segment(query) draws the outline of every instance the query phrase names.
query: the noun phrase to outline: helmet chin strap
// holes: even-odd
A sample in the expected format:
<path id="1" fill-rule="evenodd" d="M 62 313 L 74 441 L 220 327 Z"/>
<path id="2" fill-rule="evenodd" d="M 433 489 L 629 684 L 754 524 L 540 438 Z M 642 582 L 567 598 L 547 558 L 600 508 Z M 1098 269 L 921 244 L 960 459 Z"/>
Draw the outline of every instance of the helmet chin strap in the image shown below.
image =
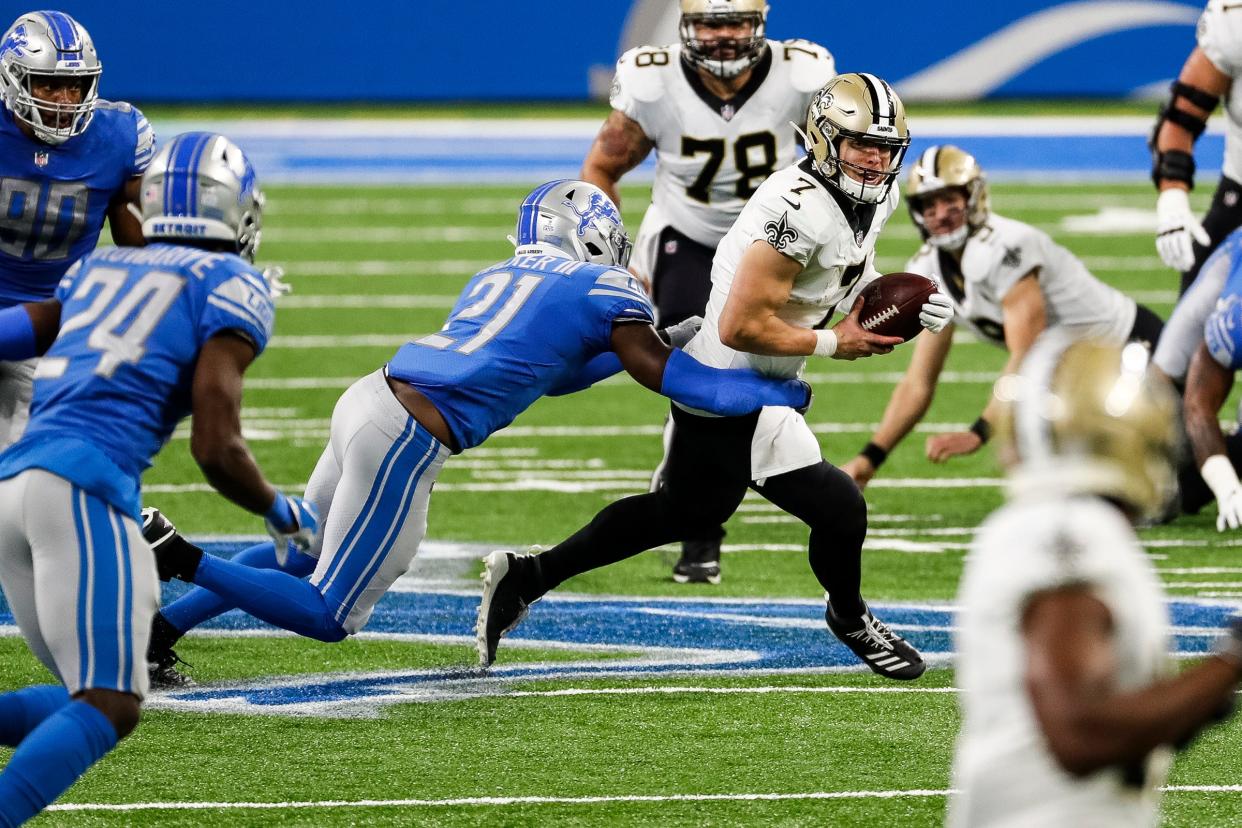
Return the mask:
<path id="1" fill-rule="evenodd" d="M 928 235 L 927 240 L 928 244 L 935 248 L 950 251 L 956 251 L 964 247 L 968 237 L 970 228 L 963 222 L 963 225 L 955 230 L 948 233 L 933 235 Z"/>

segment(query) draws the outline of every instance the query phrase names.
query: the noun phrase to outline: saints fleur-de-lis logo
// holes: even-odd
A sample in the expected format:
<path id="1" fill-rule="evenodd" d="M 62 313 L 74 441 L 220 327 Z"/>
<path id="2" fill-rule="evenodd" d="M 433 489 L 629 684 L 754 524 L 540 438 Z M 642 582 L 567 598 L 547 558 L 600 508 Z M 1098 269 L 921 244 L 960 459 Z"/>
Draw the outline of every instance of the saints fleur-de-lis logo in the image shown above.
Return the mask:
<path id="1" fill-rule="evenodd" d="M 778 251 L 783 251 L 787 245 L 797 240 L 799 236 L 798 232 L 788 225 L 788 210 L 777 220 L 773 220 L 766 223 L 764 227 L 768 243 Z"/>
<path id="2" fill-rule="evenodd" d="M 1002 265 L 1006 267 L 1013 268 L 1018 267 L 1021 262 L 1021 247 L 1014 247 L 1012 248 L 1006 248 L 1002 260 Z"/>

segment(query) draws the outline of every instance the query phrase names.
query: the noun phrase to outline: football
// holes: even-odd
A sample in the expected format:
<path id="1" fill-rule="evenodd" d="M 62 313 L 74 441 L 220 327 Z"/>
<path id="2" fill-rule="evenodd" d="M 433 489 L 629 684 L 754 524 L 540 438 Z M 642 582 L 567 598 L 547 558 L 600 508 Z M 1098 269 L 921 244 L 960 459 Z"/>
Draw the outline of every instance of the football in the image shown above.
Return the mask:
<path id="1" fill-rule="evenodd" d="M 865 330 L 886 336 L 898 336 L 907 341 L 913 339 L 923 328 L 919 319 L 921 307 L 937 289 L 933 281 L 921 275 L 905 272 L 900 272 L 882 276 L 871 283 L 862 292 L 863 304 L 860 314 L 860 323 Z"/>

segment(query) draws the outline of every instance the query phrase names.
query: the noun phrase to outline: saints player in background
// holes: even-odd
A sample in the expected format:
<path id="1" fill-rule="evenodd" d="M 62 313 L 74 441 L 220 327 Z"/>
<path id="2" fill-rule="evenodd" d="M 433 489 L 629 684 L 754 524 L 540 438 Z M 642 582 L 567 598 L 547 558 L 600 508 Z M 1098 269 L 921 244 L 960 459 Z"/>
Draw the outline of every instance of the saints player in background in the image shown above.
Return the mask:
<path id="1" fill-rule="evenodd" d="M 5 103 L 0 122 L 0 308 L 49 298 L 70 265 L 95 248 L 106 216 L 116 245 L 142 246 L 141 225 L 130 209 L 138 203 L 140 178 L 154 154 L 154 134 L 142 113 L 128 104 L 98 98 L 101 65 L 88 32 L 75 20 L 60 11 L 26 13 L 17 19 L 0 40 L 0 97 Z M 31 396 L 34 361 L 1 361 L 0 366 L 0 449 L 16 441 L 24 428 Z"/>
<path id="2" fill-rule="evenodd" d="M 874 266 L 875 243 L 898 203 L 893 185 L 910 141 L 904 107 L 887 83 L 870 74 L 845 74 L 830 81 L 812 101 L 806 125 L 806 158 L 773 174 L 751 198 L 720 245 L 713 262 L 713 287 L 702 328 L 686 348 L 696 359 L 718 368 L 747 367 L 773 377 L 799 377 L 809 356 L 851 359 L 890 352 L 902 339 L 869 333 L 859 325 L 860 289 L 879 276 Z M 673 405 L 673 430 L 663 485 L 657 491 L 617 501 L 564 543 L 533 557 L 498 552 L 488 556 L 478 629 L 483 666 L 492 663 L 499 639 L 522 619 L 531 603 L 570 577 L 704 531 L 731 517 L 749 487 L 810 527 L 808 557 L 813 573 L 826 592 L 828 628 L 873 671 L 892 679 L 916 679 L 926 668 L 917 650 L 872 614 L 860 594 L 862 548 L 867 528 L 866 503 L 850 476 L 823 460 L 818 441 L 799 411 L 774 407 L 742 416 L 713 417 L 695 406 Z M 935 293 L 921 311 L 924 327 L 941 331 L 953 316 L 947 297 Z M 838 310 L 846 315 L 831 329 L 825 325 Z"/>
<path id="3" fill-rule="evenodd" d="M 261 226 L 262 197 L 246 155 L 224 136 L 192 132 L 175 138 L 154 158 L 142 182 L 143 229 L 152 246 L 101 251 L 79 260 L 58 284 L 54 298 L 0 310 L 0 358 L 25 358 L 41 352 L 28 428 L 19 441 L 0 454 L 0 584 L 29 647 L 61 682 L 0 695 L 0 744 L 16 748 L 0 776 L 0 825 L 18 825 L 41 811 L 136 726 L 148 679 L 145 653 L 150 622 L 160 600 L 156 568 L 138 522 L 140 477 L 181 419 L 192 412 L 191 452 L 211 485 L 235 503 L 267 519 L 268 528 L 277 538 L 307 544 L 315 529 L 314 516 L 299 499 L 281 494 L 266 481 L 241 436 L 240 419 L 243 373 L 271 338 L 273 287 L 252 265 Z"/>
<path id="4" fill-rule="evenodd" d="M 1162 322 L 1152 311 L 1095 278 L 1076 257 L 1033 226 L 992 213 L 985 174 L 973 157 L 951 144 L 926 148 L 912 169 L 907 182 L 907 208 L 925 243 L 906 265 L 906 270 L 933 278 L 953 301 L 955 323 L 961 324 L 981 339 L 1009 351 L 1005 372 L 1013 373 L 1037 336 L 1046 328 L 1063 327 L 1080 335 L 1100 337 L 1114 342 L 1141 341 L 1152 347 L 1161 336 Z M 916 338 L 913 357 L 901 381 L 895 387 L 878 430 L 859 455 L 842 467 L 864 488 L 885 458 L 927 413 L 952 342 L 954 324 L 939 333 L 925 333 Z M 934 435 L 927 440 L 926 454 L 934 463 L 979 449 L 989 438 L 996 413 L 991 402 L 968 431 Z"/>
<path id="5" fill-rule="evenodd" d="M 582 178 L 600 187 L 619 205 L 618 181 L 655 150 L 658 159 L 650 205 L 640 226 L 630 269 L 652 292 L 660 326 L 703 315 L 711 288 L 712 260 L 718 245 L 748 200 L 767 177 L 796 158 L 797 137 L 792 124 L 804 122 L 811 98 L 835 73 L 833 57 L 819 45 L 803 40 L 771 41 L 764 37 L 767 6 L 763 0 L 681 0 L 680 44 L 642 47 L 630 50 L 618 61 L 611 99 L 613 109 L 583 163 Z M 705 535 L 687 541 L 672 576 L 679 582 L 719 582 L 722 527 L 712 527 Z"/>
<path id="6" fill-rule="evenodd" d="M 623 369 L 645 387 L 688 405 L 730 415 L 755 411 L 764 405 L 808 405 L 809 386 L 793 378 L 767 378 L 750 371 L 709 369 L 657 337 L 651 301 L 626 269 L 631 246 L 618 212 L 600 189 L 579 180 L 547 182 L 530 193 L 519 209 L 514 256 L 480 272 L 468 283 L 443 328 L 403 346 L 391 360 L 347 389 L 334 408 L 329 441 L 307 484 L 306 495 L 324 517 L 322 538 L 295 568 L 288 566 L 285 549 L 266 542 L 242 554 L 258 558 L 244 563 L 209 556 L 180 537 L 164 517 L 154 514 L 148 531 L 163 578 L 173 577 L 202 586 L 163 611 L 178 635 L 210 616 L 236 606 L 271 624 L 323 642 L 338 642 L 364 628 L 377 601 L 410 566 L 425 533 L 431 488 L 449 456 L 472 448 L 509 423 L 541 396 L 572 393 Z"/>
<path id="7" fill-rule="evenodd" d="M 1051 331 L 1030 352 L 1019 375 L 1006 375 L 995 386 L 1001 407 L 1001 459 L 1009 468 L 1008 503 L 986 520 L 973 542 L 960 587 L 956 674 L 963 719 L 956 746 L 948 823 L 952 826 L 1156 825 L 1159 794 L 1173 751 L 1231 711 L 1242 670 L 1242 627 L 1236 619 L 1209 658 L 1179 673 L 1168 656 L 1170 621 L 1160 581 L 1131 527 L 1134 521 L 1160 514 L 1173 489 L 1178 438 L 1176 395 L 1165 379 L 1151 369 L 1144 346 L 1070 339 L 1064 331 Z"/>
<path id="8" fill-rule="evenodd" d="M 1160 112 L 1152 134 L 1153 180 L 1159 192 L 1156 205 L 1158 221 L 1156 247 L 1165 264 L 1181 272 L 1181 292 L 1185 294 L 1210 252 L 1231 232 L 1242 224 L 1242 99 L 1231 94 L 1234 81 L 1242 75 L 1242 22 L 1232 1 L 1210 0 L 1198 22 L 1197 44 L 1188 57 Z M 1226 134 L 1222 174 L 1208 211 L 1201 223 L 1189 206 L 1188 193 L 1193 188 L 1195 169 L 1194 146 L 1221 98 L 1225 97 Z"/>

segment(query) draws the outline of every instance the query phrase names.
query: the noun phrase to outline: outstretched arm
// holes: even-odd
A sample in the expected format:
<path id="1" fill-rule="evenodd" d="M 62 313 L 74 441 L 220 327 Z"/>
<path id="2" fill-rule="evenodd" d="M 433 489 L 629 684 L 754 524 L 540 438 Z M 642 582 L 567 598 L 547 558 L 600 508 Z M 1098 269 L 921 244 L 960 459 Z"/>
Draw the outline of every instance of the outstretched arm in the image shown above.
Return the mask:
<path id="1" fill-rule="evenodd" d="M 601 188 L 619 208 L 621 204 L 617 185 L 622 176 L 642 162 L 652 150 L 653 145 L 638 123 L 621 112 L 613 109 L 601 128 L 584 161 L 580 175 L 582 179 Z"/>
<path id="2" fill-rule="evenodd" d="M 20 361 L 42 355 L 50 348 L 59 331 L 61 307 L 59 300 L 50 299 L 43 301 L 13 306 L 0 311 L 0 361 Z"/>
<path id="3" fill-rule="evenodd" d="M 1109 610 L 1085 585 L 1040 592 L 1027 605 L 1021 625 L 1027 650 L 1025 685 L 1039 725 L 1057 762 L 1069 773 L 1081 777 L 1111 766 L 1139 765 L 1158 746 L 1183 744 L 1229 709 L 1242 671 L 1237 656 L 1214 656 L 1174 677 L 1131 691 L 1117 691 L 1118 654 L 1114 645 L 1115 630 Z"/>
<path id="4" fill-rule="evenodd" d="M 1219 411 L 1234 385 L 1234 370 L 1221 365 L 1209 350 L 1207 342 L 1201 342 L 1191 361 L 1184 398 L 1184 416 L 1187 432 L 1200 473 L 1216 498 L 1218 508 L 1217 531 L 1242 528 L 1242 484 L 1227 454 L 1225 439 L 1219 423 Z"/>
<path id="5" fill-rule="evenodd" d="M 650 325 L 620 324 L 613 327 L 612 346 L 625 370 L 642 385 L 686 406 L 725 416 L 736 416 L 752 412 L 764 406 L 784 406 L 802 409 L 810 403 L 810 387 L 800 380 L 768 378 L 749 370 L 712 368 L 703 365 L 680 350 L 668 348 Z"/>
<path id="6" fill-rule="evenodd" d="M 912 359 L 904 375 L 894 388 L 879 427 L 863 451 L 841 468 L 862 488 L 870 481 L 885 458 L 924 417 L 933 399 L 937 383 L 952 343 L 954 325 L 950 325 L 939 333 L 925 331 L 916 337 Z"/>

